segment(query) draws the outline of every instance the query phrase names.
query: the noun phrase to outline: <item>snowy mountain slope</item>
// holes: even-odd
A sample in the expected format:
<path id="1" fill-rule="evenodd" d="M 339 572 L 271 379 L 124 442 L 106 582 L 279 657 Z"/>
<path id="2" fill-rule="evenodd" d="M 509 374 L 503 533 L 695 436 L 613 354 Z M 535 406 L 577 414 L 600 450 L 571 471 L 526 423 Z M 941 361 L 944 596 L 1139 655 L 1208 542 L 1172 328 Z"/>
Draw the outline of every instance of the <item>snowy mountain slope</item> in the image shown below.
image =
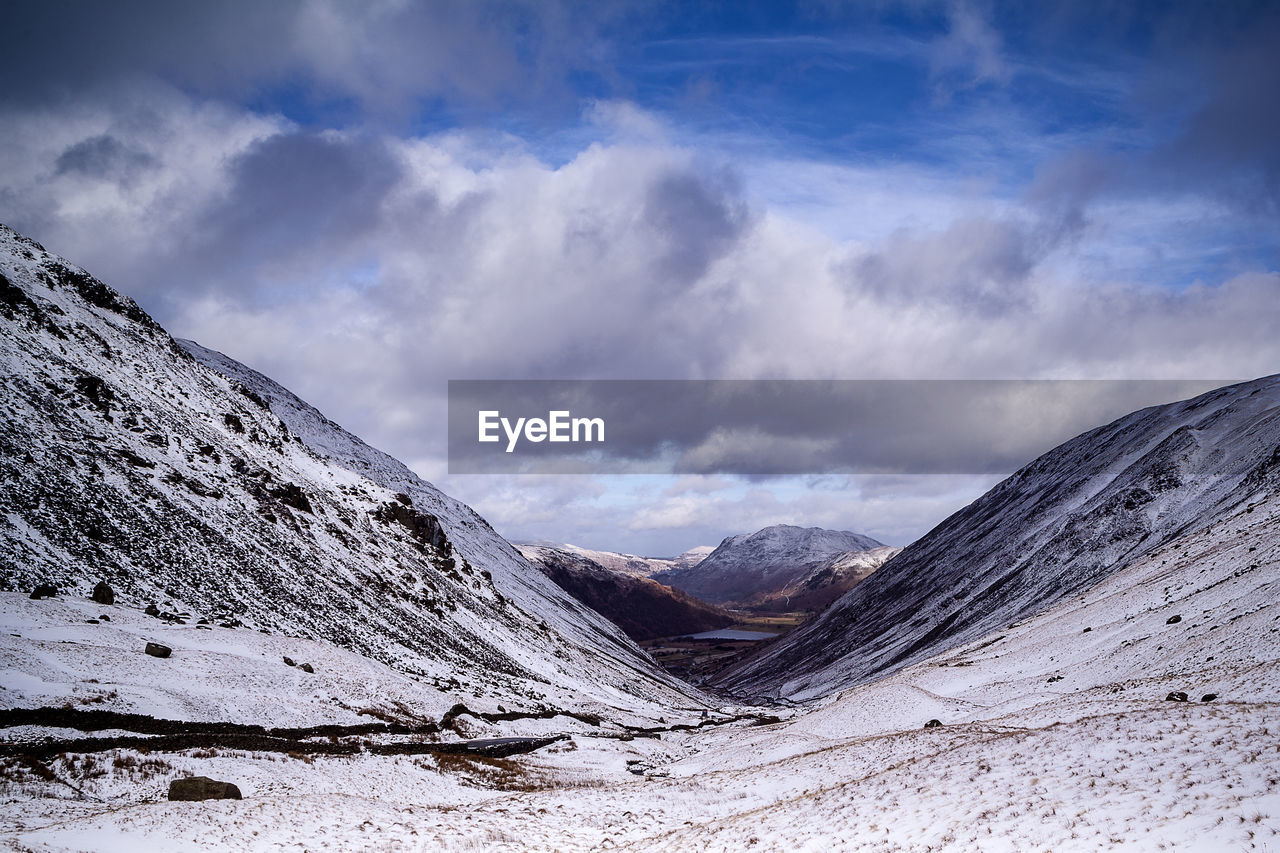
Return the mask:
<path id="1" fill-rule="evenodd" d="M 518 545 L 518 550 L 545 574 L 578 600 L 610 619 L 635 641 L 695 633 L 726 627 L 736 622 L 738 618 L 723 609 L 699 600 L 675 588 L 663 585 L 653 579 L 607 568 L 575 551 L 532 545 Z"/>
<path id="2" fill-rule="evenodd" d="M 155 601 L 162 611 L 331 643 L 418 677 L 431 689 L 478 701 L 623 709 L 651 715 L 695 701 L 692 690 L 659 672 L 616 627 L 578 603 L 535 570 L 475 513 L 336 426 L 287 391 L 225 358 L 194 348 L 218 369 L 197 361 L 131 301 L 25 238 L 0 225 L 0 412 L 0 543 L 0 587 L 27 591 L 42 581 L 82 596 L 103 578 L 134 608 Z"/>
<path id="3" fill-rule="evenodd" d="M 753 608 L 780 611 L 821 611 L 865 579 L 903 549 L 889 546 L 866 550 L 847 551 L 836 555 L 814 568 L 802 578 L 773 593 L 753 599 Z"/>
<path id="4" fill-rule="evenodd" d="M 801 579 L 836 555 L 855 550 L 869 550 L 884 546 L 872 538 L 851 532 L 798 527 L 789 525 L 774 525 L 751 534 L 740 534 L 726 538 L 711 554 L 693 567 L 670 569 L 655 578 L 709 602 L 747 604 L 767 598 Z"/>
<path id="5" fill-rule="evenodd" d="M 910 546 L 814 620 L 721 676 L 721 685 L 748 692 L 769 692 L 798 698 L 818 696 L 887 673 L 1002 628 L 1084 590 L 1140 558 L 1218 522 L 1225 515 L 1275 492 L 1280 481 L 1280 377 L 1270 377 L 1210 392 L 1192 400 L 1141 410 L 1069 441 L 1031 463 Z"/>

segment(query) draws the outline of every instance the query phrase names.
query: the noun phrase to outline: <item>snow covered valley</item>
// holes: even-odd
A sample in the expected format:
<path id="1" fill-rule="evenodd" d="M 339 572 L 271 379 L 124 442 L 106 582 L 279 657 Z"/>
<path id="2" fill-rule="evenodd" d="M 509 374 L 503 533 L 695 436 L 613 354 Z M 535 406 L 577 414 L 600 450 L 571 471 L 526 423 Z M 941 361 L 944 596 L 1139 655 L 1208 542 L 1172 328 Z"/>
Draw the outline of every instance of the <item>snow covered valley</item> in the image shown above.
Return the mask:
<path id="1" fill-rule="evenodd" d="M 145 754 L 121 750 L 49 760 L 49 779 L 9 759 L 5 774 L 4 837 L 17 849 L 186 849 L 701 850 L 1093 850 L 1119 846 L 1147 850 L 1273 850 L 1280 846 L 1280 667 L 1276 661 L 1280 546 L 1273 537 L 1280 503 L 1270 498 L 1115 575 L 1099 587 L 999 633 L 810 705 L 766 711 L 786 719 L 760 726 L 751 720 L 646 736 L 566 718 L 493 724 L 466 718 L 465 736 L 568 734 L 568 738 L 524 756 L 502 759 L 357 754 L 317 757 L 224 749 Z M 334 649 L 249 631 L 200 631 L 194 626 L 153 626 L 155 619 L 126 611 L 99 625 L 82 624 L 104 607 L 75 600 L 31 602 L 11 593 L 4 598 L 6 706 L 19 690 L 24 703 L 100 707 L 104 693 L 143 698 L 161 715 L 195 718 L 211 693 L 222 713 L 234 706 L 239 719 L 294 723 L 367 720 L 356 706 L 373 694 L 406 713 L 437 714 L 409 679 Z M 182 771 L 237 781 L 244 801 L 164 802 L 164 782 Z M 158 637 L 176 649 L 169 660 L 148 659 L 137 651 L 142 637 Z M 289 651 L 317 664 L 310 678 L 277 662 Z M 6 740 L 78 733 L 10 729 Z M 710 721 L 751 711 L 726 705 Z"/>

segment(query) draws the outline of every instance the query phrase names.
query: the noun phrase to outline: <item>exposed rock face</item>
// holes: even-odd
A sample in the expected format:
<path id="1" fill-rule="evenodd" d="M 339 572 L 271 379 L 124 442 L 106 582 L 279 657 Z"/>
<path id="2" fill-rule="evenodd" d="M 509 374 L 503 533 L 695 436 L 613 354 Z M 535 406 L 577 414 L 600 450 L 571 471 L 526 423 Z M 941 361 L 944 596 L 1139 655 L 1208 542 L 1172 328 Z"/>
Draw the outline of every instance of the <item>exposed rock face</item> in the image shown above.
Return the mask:
<path id="1" fill-rule="evenodd" d="M 228 799 L 239 800 L 243 798 L 238 787 L 232 783 L 214 780 L 204 776 L 196 776 L 171 780 L 168 795 L 169 801 L 201 801 L 211 799 Z"/>
<path id="2" fill-rule="evenodd" d="M 743 534 L 726 538 L 712 553 L 692 567 L 675 569 L 656 575 L 655 579 L 685 591 L 703 600 L 719 604 L 754 605 L 770 600 L 787 588 L 798 583 L 839 555 L 854 551 L 866 551 L 883 547 L 883 543 L 858 533 L 781 525 L 775 525 L 750 534 Z"/>
<path id="3" fill-rule="evenodd" d="M 544 546 L 520 545 L 519 550 L 546 575 L 580 601 L 608 618 L 625 631 L 629 637 L 638 641 L 698 632 L 725 627 L 737 621 L 736 617 L 724 610 L 652 579 L 611 570 L 577 553 Z"/>
<path id="4" fill-rule="evenodd" d="M 405 528 L 413 538 L 424 545 L 428 545 L 442 552 L 446 552 L 449 546 L 448 539 L 438 519 L 433 515 L 415 510 L 412 505 L 399 501 L 386 503 L 376 511 L 375 518 L 385 523 L 396 523 Z"/>
<path id="5" fill-rule="evenodd" d="M 1280 375 L 1215 390 L 1190 400 L 1141 410 L 1081 435 L 1036 459 L 904 550 L 816 618 L 717 678 L 720 685 L 750 693 L 765 692 L 800 698 L 826 694 L 880 676 L 1004 628 L 1088 588 L 1139 559 L 1216 524 L 1280 490 Z"/>

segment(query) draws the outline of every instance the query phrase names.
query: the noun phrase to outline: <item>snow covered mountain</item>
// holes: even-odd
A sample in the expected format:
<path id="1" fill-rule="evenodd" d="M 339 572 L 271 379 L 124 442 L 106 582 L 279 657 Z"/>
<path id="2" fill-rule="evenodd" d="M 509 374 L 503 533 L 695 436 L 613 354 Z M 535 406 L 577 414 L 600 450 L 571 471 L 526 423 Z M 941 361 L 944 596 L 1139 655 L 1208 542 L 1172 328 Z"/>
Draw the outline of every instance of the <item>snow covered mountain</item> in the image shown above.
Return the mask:
<path id="1" fill-rule="evenodd" d="M 548 548 L 577 555 L 609 570 L 639 577 L 650 577 L 656 574 L 676 569 L 693 568 L 715 549 L 711 546 L 696 546 L 673 558 L 655 557 L 647 557 L 617 552 L 584 548 L 573 544 L 540 541 L 526 544 L 542 548 Z M 523 544 L 516 546 L 523 549 Z"/>
<path id="2" fill-rule="evenodd" d="M 818 696 L 875 678 L 1002 629 L 1083 592 L 1135 562 L 1242 513 L 1280 488 L 1280 377 L 1274 376 L 1216 390 L 1191 400 L 1141 410 L 1072 439 L 1029 464 L 900 553 L 811 622 L 719 677 L 723 686 L 747 692 L 768 692 L 798 698 Z M 1253 536 L 1274 536 L 1274 531 L 1255 530 Z"/>
<path id="3" fill-rule="evenodd" d="M 256 630 L 333 644 L 420 680 L 423 703 L 447 706 L 453 700 L 657 715 L 698 701 L 696 692 L 659 671 L 614 625 L 579 603 L 531 566 L 477 514 L 342 429 L 268 378 L 196 344 L 176 342 L 132 301 L 33 242 L 0 225 L 0 485 L 0 589 L 28 592 L 43 582 L 80 597 L 105 580 L 130 608 L 154 604 L 158 620 L 175 623 L 205 618 L 216 631 Z"/>
<path id="4" fill-rule="evenodd" d="M 710 555 L 692 567 L 671 569 L 654 577 L 661 582 L 683 590 L 701 599 L 719 604 L 733 603 L 743 605 L 766 601 L 785 588 L 800 581 L 838 555 L 853 551 L 867 551 L 882 547 L 883 543 L 858 533 L 783 525 L 774 525 L 750 534 L 740 534 L 726 538 Z"/>
<path id="5" fill-rule="evenodd" d="M 517 545 L 518 550 L 545 574 L 580 601 L 608 618 L 636 641 L 696 633 L 726 627 L 737 621 L 736 617 L 724 610 L 650 578 L 608 568 L 576 551 L 533 545 Z"/>

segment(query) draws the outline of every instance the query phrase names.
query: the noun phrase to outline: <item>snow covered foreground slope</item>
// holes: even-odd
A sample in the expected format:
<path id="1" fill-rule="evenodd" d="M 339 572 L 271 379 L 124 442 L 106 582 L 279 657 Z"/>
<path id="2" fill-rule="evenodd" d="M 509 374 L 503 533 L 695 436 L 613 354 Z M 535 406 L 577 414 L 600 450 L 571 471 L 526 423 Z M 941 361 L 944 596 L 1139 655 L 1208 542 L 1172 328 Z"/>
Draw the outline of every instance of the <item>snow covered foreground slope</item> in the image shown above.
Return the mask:
<path id="1" fill-rule="evenodd" d="M 720 685 L 749 694 L 767 692 L 796 699 L 816 697 L 884 675 L 1000 629 L 1088 589 L 1114 573 L 1280 491 L 1280 377 L 1274 376 L 1216 390 L 1188 401 L 1144 409 L 1086 433 L 1043 455 L 915 542 L 811 622 L 719 677 Z"/>
<path id="2" fill-rule="evenodd" d="M 102 579 L 133 609 L 155 602 L 164 615 L 209 619 L 220 646 L 222 634 L 257 630 L 331 644 L 415 678 L 417 710 L 431 715 L 459 700 L 490 709 L 497 702 L 528 709 L 552 707 L 654 716 L 697 703 L 692 690 L 661 673 L 614 625 L 578 603 L 535 570 L 473 511 L 424 482 L 395 460 L 365 445 L 276 384 L 224 357 L 188 344 L 196 359 L 127 298 L 9 229 L 0 226 L 0 412 L 0 588 L 29 592 L 37 583 L 54 583 L 64 595 L 83 597 Z M 42 692 L 14 688 L 87 677 L 70 662 L 9 650 L 0 679 L 0 704 L 13 707 Z M 202 674 L 177 667 L 169 702 L 204 720 L 224 714 L 217 691 L 193 684 Z M 142 667 L 154 663 L 137 648 L 95 647 L 88 633 L 85 659 L 121 653 Z M 120 697 L 113 710 L 151 711 Z"/>

